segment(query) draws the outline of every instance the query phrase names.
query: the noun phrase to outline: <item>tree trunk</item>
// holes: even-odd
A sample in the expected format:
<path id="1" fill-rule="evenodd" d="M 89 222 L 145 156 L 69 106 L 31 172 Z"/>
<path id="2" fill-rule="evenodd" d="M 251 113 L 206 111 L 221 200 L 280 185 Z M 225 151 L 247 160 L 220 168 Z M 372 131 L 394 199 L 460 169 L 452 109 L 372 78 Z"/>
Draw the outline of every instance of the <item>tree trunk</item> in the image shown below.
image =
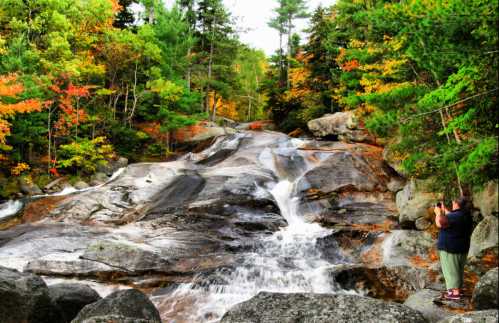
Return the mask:
<path id="1" fill-rule="evenodd" d="M 129 90 L 129 86 L 127 83 L 126 87 L 125 98 L 124 115 L 122 120 L 125 122 L 126 125 L 128 110 L 128 98 Z"/>
<path id="2" fill-rule="evenodd" d="M 52 156 L 51 157 L 52 141 L 51 121 L 51 118 L 52 110 L 50 106 L 48 109 L 48 120 L 47 124 L 48 134 L 48 157 L 47 172 L 50 173 Z"/>
<path id="3" fill-rule="evenodd" d="M 154 22 L 154 16 L 155 14 L 154 9 L 154 5 L 153 3 L 149 9 L 148 16 L 148 22 L 149 24 L 153 24 Z"/>
<path id="4" fill-rule="evenodd" d="M 187 55 L 188 57 L 188 65 L 187 69 L 186 74 L 187 87 L 189 92 L 191 91 L 191 52 L 192 50 L 190 46 L 188 49 Z"/>
<path id="5" fill-rule="evenodd" d="M 211 119 L 214 123 L 216 121 L 217 105 L 216 91 L 215 93 L 214 91 L 213 98 L 213 108 L 212 106 L 213 113 Z"/>
<path id="6" fill-rule="evenodd" d="M 284 68 L 283 53 L 283 33 L 281 29 L 279 32 L 279 74 L 280 86 L 282 87 L 284 84 Z"/>
<path id="7" fill-rule="evenodd" d="M 138 100 L 137 91 L 136 93 L 137 83 L 137 79 L 138 63 L 135 64 L 134 77 L 134 83 L 132 92 L 133 94 L 133 100 L 132 109 L 130 114 L 128 118 L 128 122 L 131 127 Z"/>
<path id="8" fill-rule="evenodd" d="M 288 19 L 288 46 L 287 61 L 286 80 L 286 85 L 288 90 L 290 87 L 290 81 L 289 74 L 290 70 L 291 54 L 292 47 L 291 40 L 292 27 L 291 23 L 292 21 L 291 17 L 289 18 Z"/>
<path id="9" fill-rule="evenodd" d="M 210 111 L 210 99 L 209 95 L 211 90 L 211 86 L 210 86 L 212 75 L 212 68 L 214 49 L 214 35 L 215 25 L 216 21 L 214 21 L 212 27 L 211 33 L 210 48 L 209 56 L 208 69 L 208 81 L 206 93 L 206 111 L 209 115 Z"/>
<path id="10" fill-rule="evenodd" d="M 76 125 L 75 138 L 77 141 L 78 137 L 79 120 L 79 102 L 80 98 L 78 96 L 76 104 Z"/>

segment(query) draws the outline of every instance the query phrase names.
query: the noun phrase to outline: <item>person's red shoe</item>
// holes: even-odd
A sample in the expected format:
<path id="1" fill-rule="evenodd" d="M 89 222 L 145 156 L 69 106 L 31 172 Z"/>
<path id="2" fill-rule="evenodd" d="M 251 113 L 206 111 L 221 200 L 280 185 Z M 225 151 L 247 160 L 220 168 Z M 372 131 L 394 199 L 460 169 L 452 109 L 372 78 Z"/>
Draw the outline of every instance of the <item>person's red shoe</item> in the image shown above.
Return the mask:
<path id="1" fill-rule="evenodd" d="M 461 295 L 459 294 L 455 294 L 451 291 L 449 291 L 445 294 L 444 294 L 443 298 L 447 300 L 452 300 L 457 301 L 461 300 Z"/>

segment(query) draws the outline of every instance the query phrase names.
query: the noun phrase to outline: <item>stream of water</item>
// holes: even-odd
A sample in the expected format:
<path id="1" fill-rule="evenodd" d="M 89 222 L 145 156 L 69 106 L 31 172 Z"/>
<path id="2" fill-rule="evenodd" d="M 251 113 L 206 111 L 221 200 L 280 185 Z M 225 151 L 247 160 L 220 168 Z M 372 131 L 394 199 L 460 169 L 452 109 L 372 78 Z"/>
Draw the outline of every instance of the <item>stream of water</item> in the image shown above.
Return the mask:
<path id="1" fill-rule="evenodd" d="M 260 241 L 256 242 L 252 251 L 243 254 L 244 260 L 235 269 L 217 272 L 218 279 L 206 286 L 200 286 L 196 284 L 182 284 L 171 294 L 166 298 L 160 297 L 152 298 L 160 310 L 164 321 L 173 323 L 196 322 L 218 322 L 226 311 L 234 305 L 249 299 L 262 291 L 286 293 L 302 292 L 319 293 L 328 293 L 334 291 L 329 272 L 334 265 L 321 258 L 321 253 L 316 246 L 317 239 L 329 235 L 331 230 L 323 228 L 319 224 L 306 222 L 297 212 L 299 199 L 296 187 L 300 178 L 308 169 L 306 162 L 300 171 L 301 175 L 291 179 L 281 177 L 279 181 L 266 188 L 274 198 L 280 210 L 281 214 L 286 220 L 288 225 L 271 235 L 262 237 Z M 275 151 L 263 150 L 262 155 L 265 166 L 276 172 L 277 167 L 270 161 L 274 159 Z M 292 157 L 305 154 L 295 148 L 286 147 L 286 153 Z"/>

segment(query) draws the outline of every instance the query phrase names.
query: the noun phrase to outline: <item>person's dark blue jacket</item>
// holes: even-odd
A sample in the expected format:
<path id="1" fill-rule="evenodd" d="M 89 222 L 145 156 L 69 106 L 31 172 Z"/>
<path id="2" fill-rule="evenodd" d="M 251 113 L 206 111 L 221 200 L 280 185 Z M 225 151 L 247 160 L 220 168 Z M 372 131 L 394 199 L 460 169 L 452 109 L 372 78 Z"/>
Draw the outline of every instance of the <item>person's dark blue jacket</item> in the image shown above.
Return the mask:
<path id="1" fill-rule="evenodd" d="M 437 246 L 438 249 L 451 253 L 460 254 L 467 254 L 470 247 L 470 240 L 473 227 L 472 218 L 468 212 L 458 209 L 447 214 L 447 224 L 445 228 L 441 228 L 439 234 Z"/>

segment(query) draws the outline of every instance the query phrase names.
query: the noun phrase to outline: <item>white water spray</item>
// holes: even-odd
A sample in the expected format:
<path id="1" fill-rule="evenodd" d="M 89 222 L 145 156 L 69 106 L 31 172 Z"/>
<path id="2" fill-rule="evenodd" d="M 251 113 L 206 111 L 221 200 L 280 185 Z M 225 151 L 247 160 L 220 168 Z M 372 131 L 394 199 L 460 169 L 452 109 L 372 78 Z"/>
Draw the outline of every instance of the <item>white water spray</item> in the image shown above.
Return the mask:
<path id="1" fill-rule="evenodd" d="M 316 245 L 317 239 L 329 235 L 331 231 L 322 227 L 318 224 L 306 222 L 298 213 L 299 199 L 296 192 L 296 184 L 299 178 L 292 182 L 286 179 L 280 181 L 267 190 L 273 197 L 288 225 L 270 236 L 262 237 L 253 252 L 243 254 L 245 260 L 229 273 L 217 272 L 218 279 L 226 283 L 219 284 L 213 283 L 208 286 L 199 287 L 192 284 L 183 284 L 165 299 L 160 297 L 152 299 L 160 310 L 165 321 L 178 323 L 183 322 L 218 322 L 226 311 L 235 304 L 245 301 L 262 291 L 284 293 L 297 293 L 301 292 L 318 293 L 331 293 L 333 288 L 329 273 L 334 265 L 323 259 L 321 254 Z M 276 167 L 269 164 L 269 160 L 274 152 L 267 148 L 263 152 L 260 160 L 265 167 L 274 171 Z M 307 172 L 308 166 L 304 167 L 303 173 Z"/>

